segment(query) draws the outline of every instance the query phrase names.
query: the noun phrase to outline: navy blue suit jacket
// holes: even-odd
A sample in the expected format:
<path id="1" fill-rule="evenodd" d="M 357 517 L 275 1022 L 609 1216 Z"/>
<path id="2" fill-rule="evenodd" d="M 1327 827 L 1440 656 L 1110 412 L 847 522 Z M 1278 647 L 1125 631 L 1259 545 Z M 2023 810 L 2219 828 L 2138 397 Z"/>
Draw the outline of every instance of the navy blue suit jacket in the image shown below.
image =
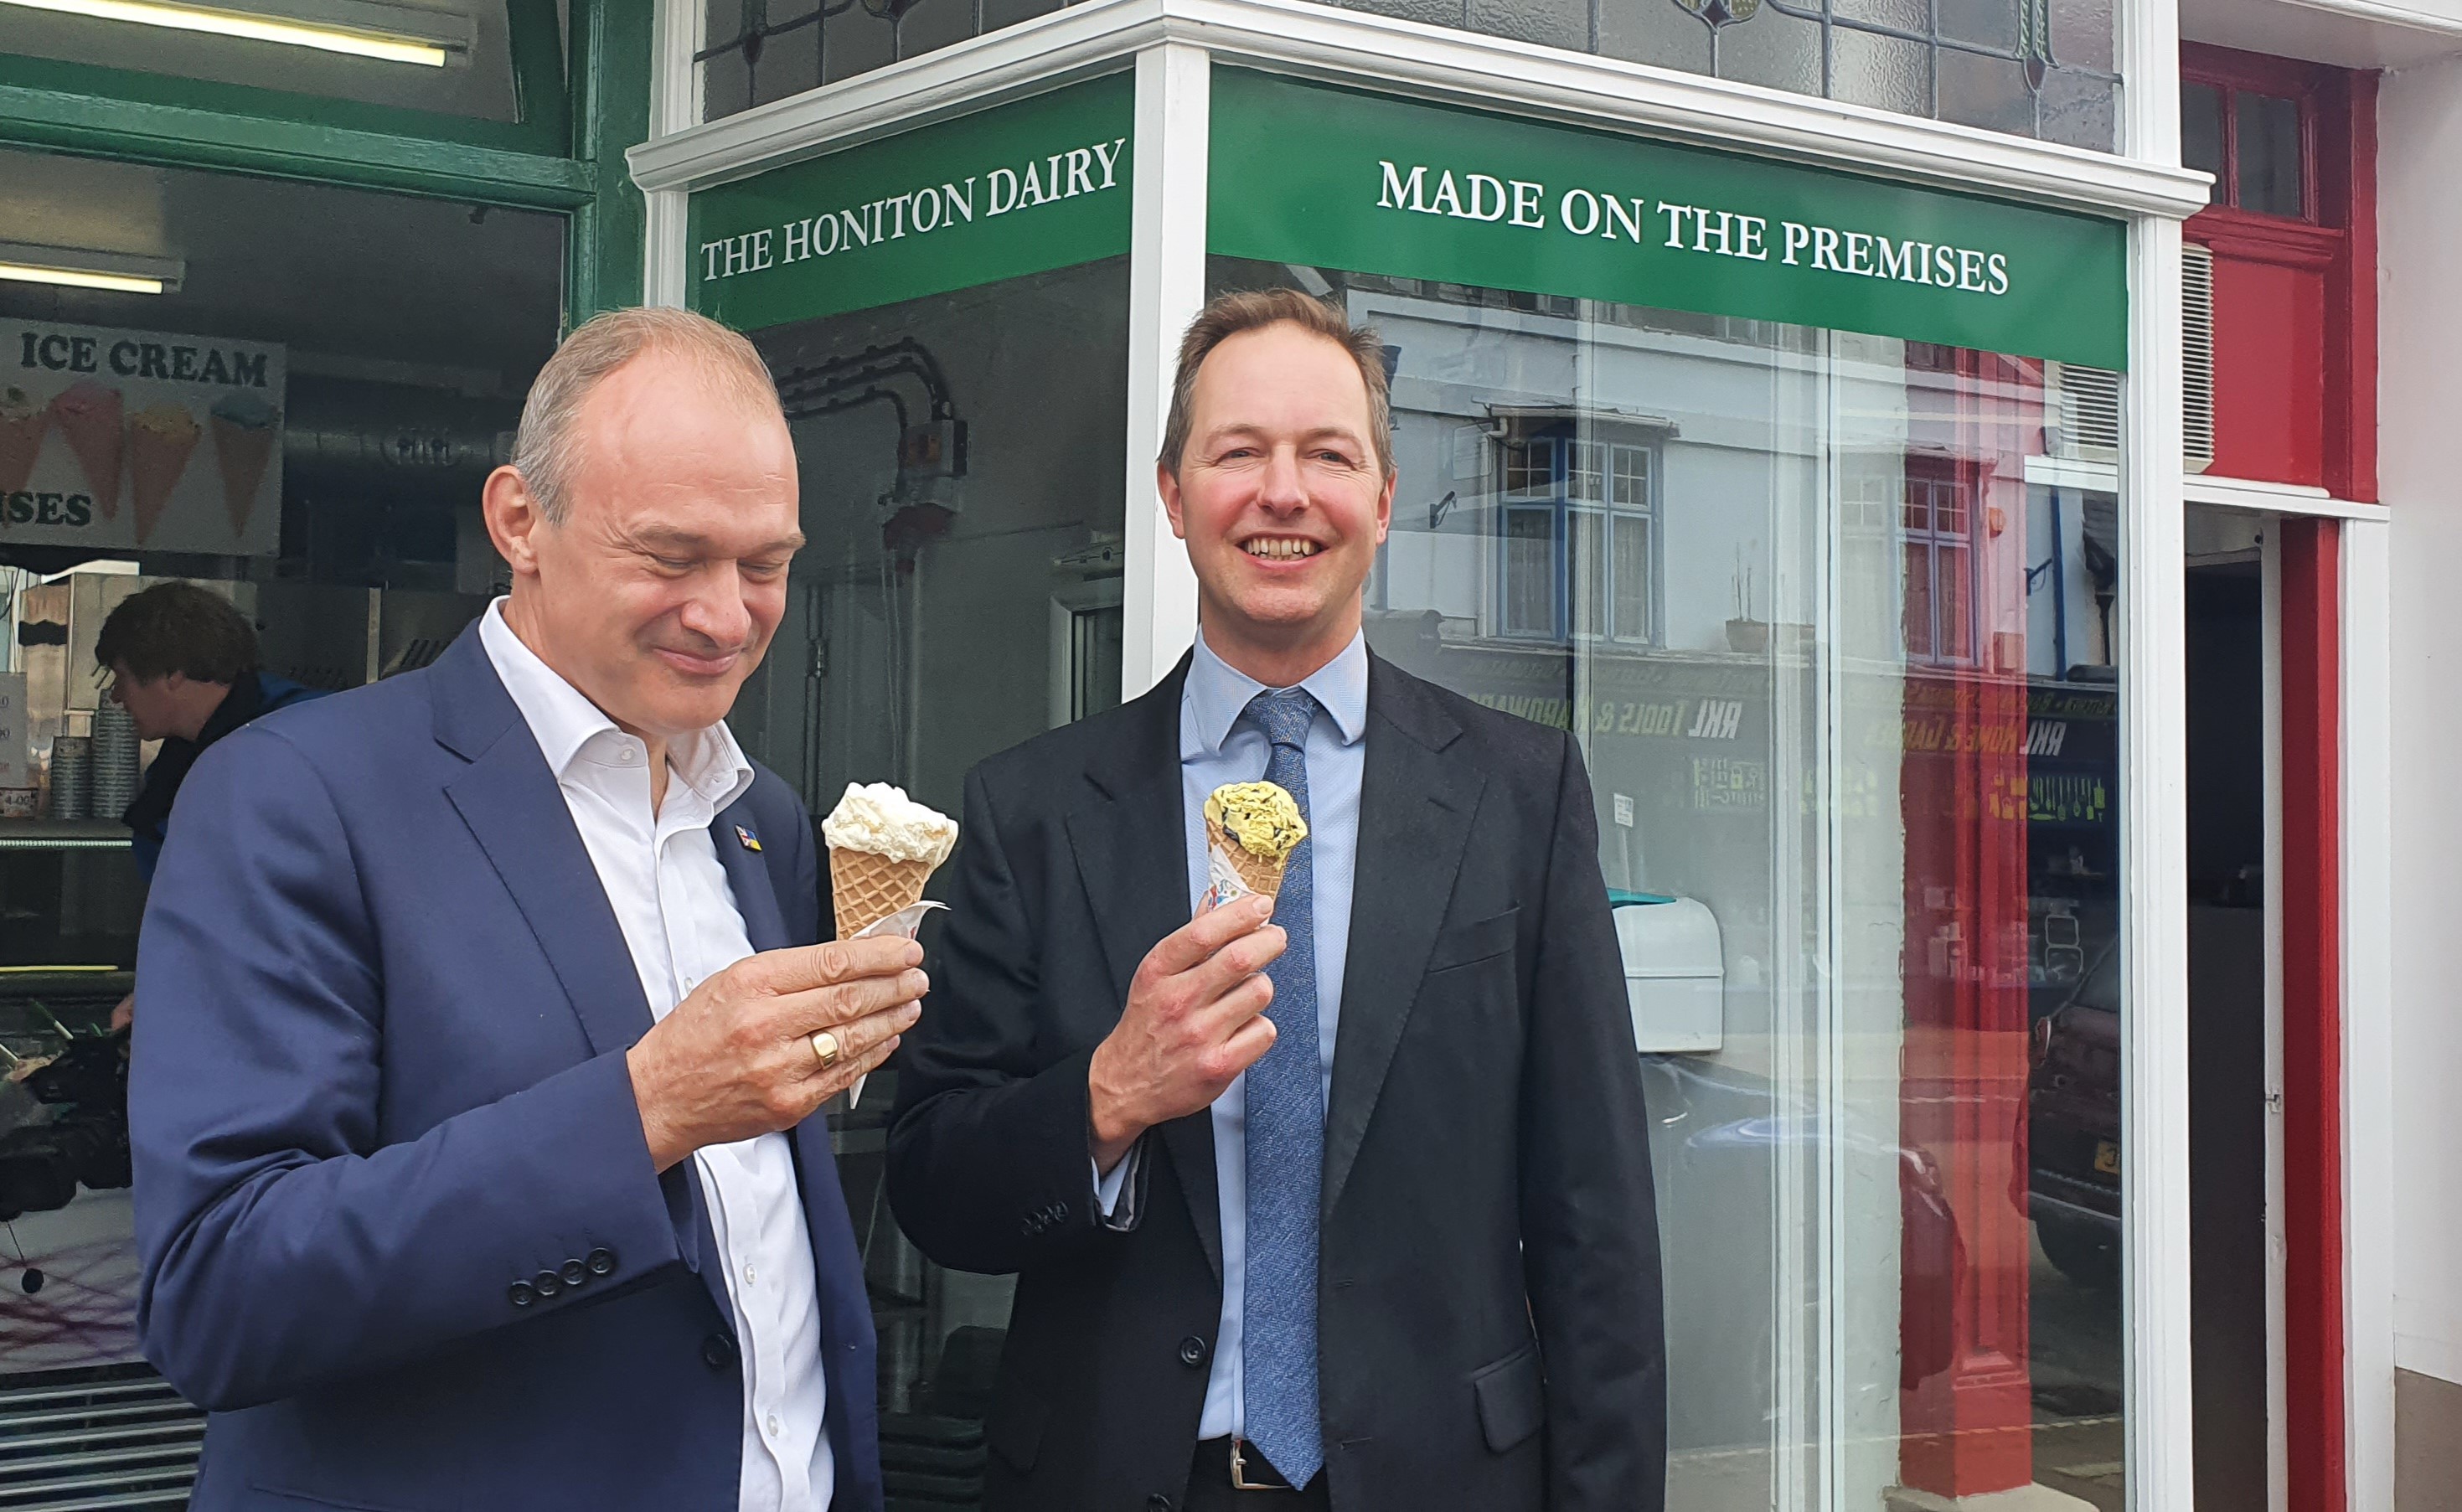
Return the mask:
<path id="1" fill-rule="evenodd" d="M 143 1349 L 176 1388 L 212 1413 L 195 1508 L 341 1507 L 396 1512 L 563 1508 L 713 1512 L 737 1505 L 744 1406 L 730 1305 L 691 1163 L 654 1173 L 622 1053 L 652 1025 L 631 956 L 554 779 L 472 628 L 430 668 L 270 715 L 206 750 L 186 782 L 142 925 L 131 1110 Z M 813 1249 L 837 1477 L 833 1512 L 880 1508 L 874 1335 L 856 1243 L 819 1116 L 791 1134 Z M 810 943 L 822 935 L 816 844 L 803 805 L 767 770 L 712 827 L 753 947 Z"/>

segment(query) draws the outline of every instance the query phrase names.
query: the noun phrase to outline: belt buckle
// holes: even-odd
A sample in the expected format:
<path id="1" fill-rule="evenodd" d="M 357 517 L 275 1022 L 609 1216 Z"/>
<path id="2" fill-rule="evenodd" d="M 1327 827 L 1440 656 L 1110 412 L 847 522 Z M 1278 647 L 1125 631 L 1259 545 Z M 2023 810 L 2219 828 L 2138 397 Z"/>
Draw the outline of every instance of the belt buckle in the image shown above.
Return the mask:
<path id="1" fill-rule="evenodd" d="M 1250 1480 L 1246 1479 L 1247 1464 L 1243 1452 L 1246 1445 L 1242 1437 L 1234 1436 L 1231 1440 L 1229 1452 L 1230 1482 L 1233 1489 L 1243 1491 L 1277 1491 L 1290 1489 L 1287 1485 Z"/>

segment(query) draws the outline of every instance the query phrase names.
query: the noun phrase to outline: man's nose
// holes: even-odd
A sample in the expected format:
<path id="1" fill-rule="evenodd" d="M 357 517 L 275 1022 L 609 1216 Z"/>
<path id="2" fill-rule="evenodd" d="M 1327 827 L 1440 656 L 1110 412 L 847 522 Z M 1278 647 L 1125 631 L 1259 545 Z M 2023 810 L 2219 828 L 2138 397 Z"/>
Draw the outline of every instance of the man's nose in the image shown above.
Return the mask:
<path id="1" fill-rule="evenodd" d="M 1308 502 L 1304 477 L 1296 450 L 1277 447 L 1270 456 L 1260 481 L 1257 498 L 1260 505 L 1278 513 L 1289 513 L 1306 508 Z"/>
<path id="2" fill-rule="evenodd" d="M 702 579 L 683 604 L 679 619 L 685 629 L 725 650 L 740 649 L 748 639 L 753 619 L 745 598 L 743 577 L 732 564 L 720 564 L 701 575 Z"/>

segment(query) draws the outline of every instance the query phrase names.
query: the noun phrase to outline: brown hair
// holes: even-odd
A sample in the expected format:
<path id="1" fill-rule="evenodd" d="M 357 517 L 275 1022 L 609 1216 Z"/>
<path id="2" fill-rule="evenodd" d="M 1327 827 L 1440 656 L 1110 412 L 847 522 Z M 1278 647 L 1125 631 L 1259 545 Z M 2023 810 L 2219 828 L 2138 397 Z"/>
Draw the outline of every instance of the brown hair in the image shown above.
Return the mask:
<path id="1" fill-rule="evenodd" d="M 1356 364 L 1367 392 L 1371 440 L 1384 477 L 1394 473 L 1391 433 L 1389 381 L 1382 340 L 1371 328 L 1351 325 L 1344 313 L 1323 300 L 1292 288 L 1227 292 L 1212 298 L 1189 325 L 1181 343 L 1159 462 L 1177 476 L 1192 424 L 1193 393 L 1199 371 L 1215 348 L 1233 335 L 1285 322 L 1341 346 Z"/>
<path id="2" fill-rule="evenodd" d="M 581 439 L 577 421 L 584 401 L 599 383 L 644 352 L 655 350 L 690 359 L 714 391 L 757 411 L 778 415 L 781 406 L 771 375 L 756 348 L 740 334 L 705 316 L 680 309 L 643 307 L 606 312 L 590 319 L 566 337 L 533 381 L 526 400 L 510 464 L 550 523 L 561 523 L 568 509 L 567 490 L 580 468 Z"/>
<path id="3" fill-rule="evenodd" d="M 98 631 L 95 653 L 97 665 L 107 669 L 120 664 L 139 682 L 152 682 L 175 671 L 201 682 L 230 684 L 260 667 L 259 641 L 253 625 L 227 599 L 193 583 L 175 580 L 155 585 L 127 597 L 113 609 Z"/>

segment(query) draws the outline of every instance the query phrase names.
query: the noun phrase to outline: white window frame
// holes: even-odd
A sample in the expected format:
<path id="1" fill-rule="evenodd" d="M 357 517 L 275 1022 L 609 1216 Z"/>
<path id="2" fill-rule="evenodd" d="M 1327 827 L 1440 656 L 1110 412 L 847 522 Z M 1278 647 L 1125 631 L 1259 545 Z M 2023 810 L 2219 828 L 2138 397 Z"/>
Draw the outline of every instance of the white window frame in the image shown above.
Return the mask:
<path id="1" fill-rule="evenodd" d="M 2098 153 L 1645 65 L 1290 0 L 1087 0 L 1033 20 L 716 121 L 694 125 L 699 86 L 690 58 L 702 27 L 697 0 L 659 0 L 653 139 L 628 154 L 635 180 L 648 196 L 647 299 L 680 305 L 686 290 L 685 201 L 691 191 L 1127 67 L 1136 70 L 1127 487 L 1126 542 L 1124 697 L 1139 693 L 1167 673 L 1196 627 L 1196 586 L 1151 487 L 1177 333 L 1203 300 L 1209 76 L 1213 60 L 1458 104 L 2124 219 L 2129 224 L 2127 443 L 2120 469 L 2123 847 L 2129 876 L 2122 928 L 2128 987 L 2124 1101 L 2128 1496 L 2132 1508 L 2185 1512 L 2192 1505 L 2185 891 L 2186 832 L 2180 222 L 2206 204 L 2207 176 L 2179 168 L 2176 0 L 2120 0 L 2116 43 L 2125 155 Z"/>

